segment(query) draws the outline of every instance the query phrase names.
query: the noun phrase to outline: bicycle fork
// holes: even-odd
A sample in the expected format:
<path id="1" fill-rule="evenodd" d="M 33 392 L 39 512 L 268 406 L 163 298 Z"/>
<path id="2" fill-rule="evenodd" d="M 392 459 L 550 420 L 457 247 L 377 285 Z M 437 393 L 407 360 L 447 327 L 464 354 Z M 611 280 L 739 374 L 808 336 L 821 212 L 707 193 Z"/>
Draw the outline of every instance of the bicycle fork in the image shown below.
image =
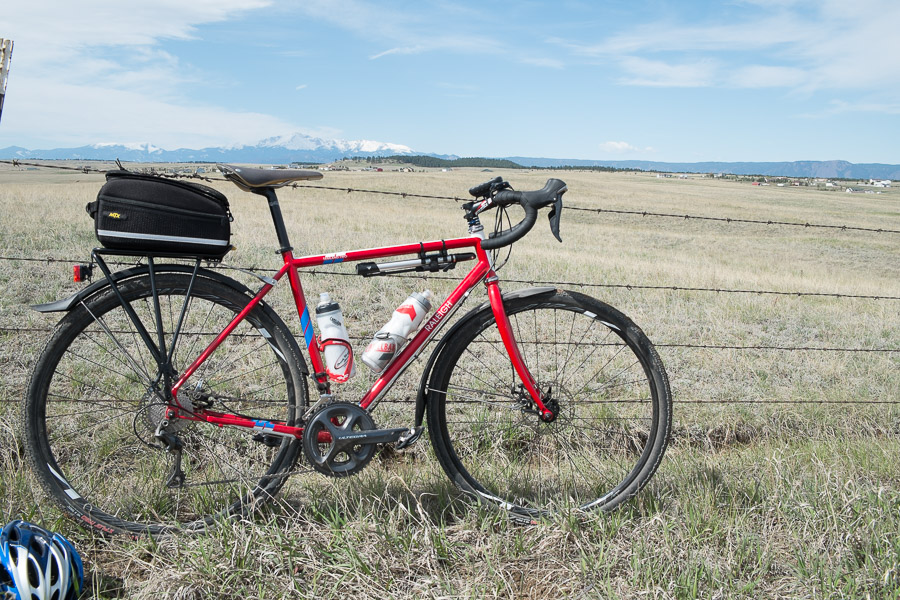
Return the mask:
<path id="1" fill-rule="evenodd" d="M 539 388 L 537 383 L 527 367 L 521 353 L 503 303 L 497 275 L 491 270 L 485 281 L 492 311 L 502 340 L 513 367 L 521 382 L 522 386 L 536 406 L 541 420 L 547 423 L 554 421 L 558 413 L 558 407 L 553 403 L 550 389 L 545 395 Z"/>

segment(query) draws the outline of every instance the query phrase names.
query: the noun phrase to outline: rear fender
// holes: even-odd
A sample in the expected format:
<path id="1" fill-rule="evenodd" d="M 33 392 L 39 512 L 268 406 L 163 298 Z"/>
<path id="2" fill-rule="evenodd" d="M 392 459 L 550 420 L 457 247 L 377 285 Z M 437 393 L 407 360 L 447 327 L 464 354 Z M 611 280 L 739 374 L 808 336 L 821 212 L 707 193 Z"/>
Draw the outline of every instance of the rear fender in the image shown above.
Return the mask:
<path id="1" fill-rule="evenodd" d="M 84 288 L 72 296 L 49 303 L 33 305 L 29 308 L 41 313 L 62 312 L 68 312 L 82 302 L 110 287 L 110 282 L 104 277 Z M 197 275 L 223 283 L 249 294 L 249 289 L 233 279 L 210 270 L 200 268 Z M 149 265 L 142 265 L 112 273 L 112 280 L 116 283 L 144 275 L 149 273 Z M 154 273 L 179 272 L 189 274 L 193 273 L 193 266 L 173 264 L 154 265 Z"/>
<path id="2" fill-rule="evenodd" d="M 30 306 L 34 310 L 42 313 L 63 312 L 69 312 L 90 298 L 110 288 L 111 282 L 104 277 L 71 296 L 54 302 Z M 230 287 L 248 297 L 248 301 L 256 295 L 245 285 L 227 276 L 205 268 L 199 268 L 196 276 L 212 280 Z M 148 274 L 149 270 L 149 265 L 142 265 L 111 273 L 112 281 L 118 283 Z M 194 271 L 194 267 L 190 265 L 168 264 L 154 265 L 154 273 L 184 273 L 190 276 Z M 302 373 L 308 374 L 308 368 L 298 346 L 294 351 L 297 358 L 297 366 Z M 285 323 L 285 332 L 291 340 L 294 337 L 290 329 Z"/>

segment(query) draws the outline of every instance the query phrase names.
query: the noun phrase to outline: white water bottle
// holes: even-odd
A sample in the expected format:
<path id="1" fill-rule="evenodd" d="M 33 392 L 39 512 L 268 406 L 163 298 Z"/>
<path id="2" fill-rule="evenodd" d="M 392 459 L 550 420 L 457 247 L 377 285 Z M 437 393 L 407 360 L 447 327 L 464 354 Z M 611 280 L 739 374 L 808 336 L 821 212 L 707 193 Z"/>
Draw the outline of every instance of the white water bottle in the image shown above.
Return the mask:
<path id="1" fill-rule="evenodd" d="M 394 312 L 390 320 L 374 337 L 362 355 L 362 362 L 376 373 L 381 373 L 392 360 L 405 344 L 410 333 L 416 331 L 423 321 L 425 316 L 432 308 L 429 299 L 433 296 L 429 289 L 421 293 L 413 292 Z"/>
<path id="2" fill-rule="evenodd" d="M 337 302 L 332 301 L 328 293 L 321 293 L 320 302 L 316 307 L 315 312 L 320 333 L 319 346 L 320 351 L 324 353 L 327 374 L 330 380 L 337 382 L 345 382 L 355 375 L 355 368 L 352 349 L 340 307 Z"/>

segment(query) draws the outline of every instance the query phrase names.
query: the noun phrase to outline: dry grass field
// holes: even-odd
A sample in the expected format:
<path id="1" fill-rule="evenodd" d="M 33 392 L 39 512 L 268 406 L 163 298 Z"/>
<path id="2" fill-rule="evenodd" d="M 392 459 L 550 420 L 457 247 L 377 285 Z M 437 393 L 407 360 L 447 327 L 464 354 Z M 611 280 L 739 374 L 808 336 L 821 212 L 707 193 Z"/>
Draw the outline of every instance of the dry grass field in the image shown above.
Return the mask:
<path id="1" fill-rule="evenodd" d="M 500 280 L 551 282 L 601 299 L 628 314 L 657 346 L 671 380 L 676 409 L 671 443 L 657 475 L 639 496 L 614 513 L 521 526 L 459 494 L 443 474 L 426 439 L 404 453 L 382 454 L 361 474 L 346 480 L 307 477 L 289 481 L 274 505 L 250 520 L 228 523 L 205 535 L 149 540 L 101 539 L 65 518 L 41 493 L 25 463 L 20 435 L 21 404 L 33 365 L 59 315 L 33 313 L 27 305 L 59 299 L 81 287 L 71 282 L 71 263 L 45 260 L 87 261 L 96 240 L 84 206 L 97 195 L 103 176 L 54 170 L 26 171 L 0 166 L 0 519 L 24 518 L 66 533 L 82 551 L 94 597 L 571 598 L 897 598 L 900 593 L 900 307 L 897 299 L 646 289 L 650 286 L 900 297 L 900 234 L 563 211 L 560 244 L 551 236 L 545 216 L 513 252 Z M 539 189 L 549 176 L 568 182 L 568 206 L 900 229 L 900 190 L 855 194 L 704 179 L 658 179 L 650 174 L 537 171 L 481 172 L 474 170 L 410 173 L 334 172 L 315 185 L 459 197 L 471 186 L 499 173 L 519 189 Z M 462 210 L 452 201 L 330 190 L 286 189 L 278 193 L 297 255 L 463 236 Z M 303 279 L 308 300 L 326 290 L 340 302 L 358 353 L 410 291 L 429 287 L 440 297 L 452 288 L 446 279 L 417 277 L 358 279 L 351 264 Z M 215 181 L 232 202 L 235 250 L 225 265 L 274 270 L 280 262 L 266 205 L 260 198 Z M 421 364 L 410 369 L 373 414 L 380 427 L 410 424 Z M 299 325 L 286 282 L 274 291 L 273 305 L 298 336 Z M 339 390 L 343 400 L 357 398 L 370 381 L 361 367 L 359 376 Z M 227 273 L 254 288 L 257 280 L 233 269 Z M 506 282 L 504 291 L 530 284 Z"/>

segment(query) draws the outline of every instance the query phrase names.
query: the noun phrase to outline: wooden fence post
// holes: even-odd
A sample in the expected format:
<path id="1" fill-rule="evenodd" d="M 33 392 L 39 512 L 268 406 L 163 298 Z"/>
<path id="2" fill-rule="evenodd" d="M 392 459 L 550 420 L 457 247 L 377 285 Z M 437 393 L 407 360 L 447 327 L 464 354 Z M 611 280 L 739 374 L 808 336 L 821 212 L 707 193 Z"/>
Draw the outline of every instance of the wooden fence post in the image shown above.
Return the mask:
<path id="1" fill-rule="evenodd" d="M 13 41 L 0 38 L 0 118 L 2 118 L 2 109 L 6 91 L 8 74 L 13 48 Z"/>

